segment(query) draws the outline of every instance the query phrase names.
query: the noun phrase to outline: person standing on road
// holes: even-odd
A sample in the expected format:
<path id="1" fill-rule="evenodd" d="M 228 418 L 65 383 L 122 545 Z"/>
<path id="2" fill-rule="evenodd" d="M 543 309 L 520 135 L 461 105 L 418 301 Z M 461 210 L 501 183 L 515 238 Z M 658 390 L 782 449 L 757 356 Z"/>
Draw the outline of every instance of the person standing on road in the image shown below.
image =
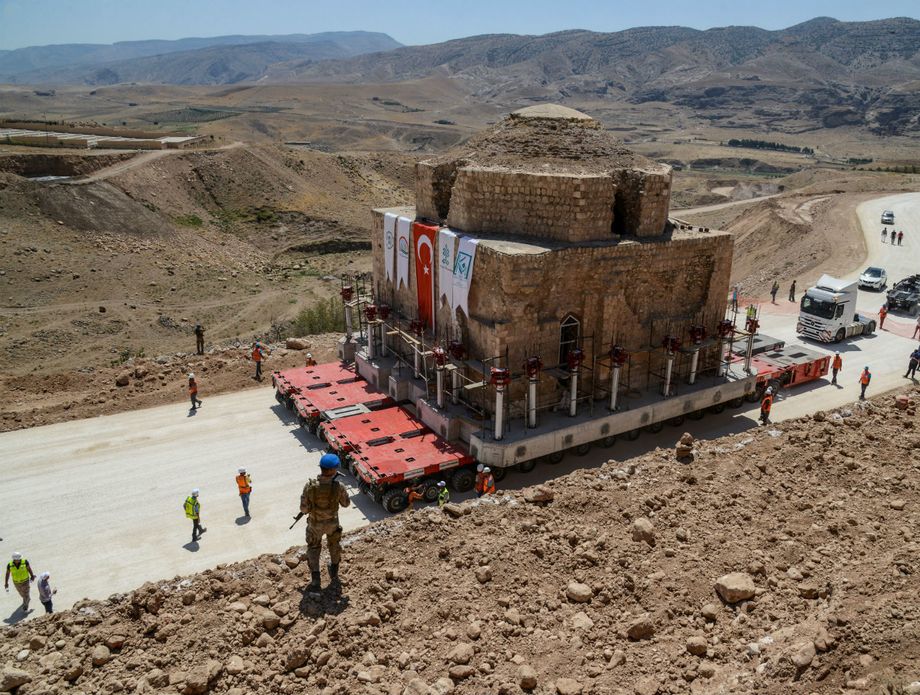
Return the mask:
<path id="1" fill-rule="evenodd" d="M 891 231 L 891 243 L 893 246 L 896 242 L 896 232 L 894 228 Z"/>
<path id="2" fill-rule="evenodd" d="M 897 243 L 900 247 L 902 245 L 903 233 L 903 231 L 899 231 L 897 237 Z"/>
<path id="3" fill-rule="evenodd" d="M 10 562 L 8 563 L 5 576 L 5 589 L 8 593 L 10 579 L 12 578 L 15 589 L 22 599 L 21 611 L 25 612 L 29 612 L 30 594 L 30 582 L 35 581 L 35 576 L 29 564 L 28 560 L 22 557 L 21 553 L 14 551 Z"/>
<path id="4" fill-rule="evenodd" d="M 760 412 L 760 419 L 763 425 L 770 424 L 770 414 L 773 402 L 773 391 L 771 387 L 768 387 L 765 391 L 764 395 L 761 401 Z"/>
<path id="5" fill-rule="evenodd" d="M 246 470 L 246 469 L 242 467 L 238 469 L 238 474 L 236 477 L 236 481 L 243 508 L 245 518 L 250 518 L 249 506 L 250 495 L 252 490 L 251 479 Z"/>
<path id="6" fill-rule="evenodd" d="M 196 410 L 198 406 L 202 406 L 202 402 L 198 398 L 198 385 L 194 374 L 190 372 L 188 375 L 188 393 L 190 397 L 191 405 L 191 410 Z"/>
<path id="7" fill-rule="evenodd" d="M 839 372 L 842 368 L 842 359 L 839 352 L 836 352 L 834 357 L 832 361 L 832 380 L 830 384 L 837 385 L 837 376 Z"/>
<path id="8" fill-rule="evenodd" d="M 53 613 L 53 608 L 52 596 L 58 591 L 50 587 L 50 573 L 44 572 L 38 576 L 37 587 L 40 601 L 45 609 L 46 613 Z"/>
<path id="9" fill-rule="evenodd" d="M 204 330 L 202 324 L 196 324 L 194 330 L 196 338 L 196 352 L 199 356 L 204 354 Z"/>
<path id="10" fill-rule="evenodd" d="M 884 325 L 884 321 L 888 314 L 888 309 L 887 304 L 883 304 L 880 308 L 878 313 L 879 317 L 879 329 L 882 330 Z"/>
<path id="11" fill-rule="evenodd" d="M 482 495 L 494 495 L 496 491 L 495 480 L 490 468 L 485 466 L 483 472 Z"/>
<path id="12" fill-rule="evenodd" d="M 776 302 L 776 297 L 780 288 L 778 281 L 774 280 L 772 284 L 771 291 L 770 290 L 771 296 L 771 301 L 774 305 Z"/>
<path id="13" fill-rule="evenodd" d="M 795 296 L 796 286 L 796 282 L 797 281 L 793 280 L 790 287 L 789 294 L 789 301 L 794 302 L 796 301 Z"/>
<path id="14" fill-rule="evenodd" d="M 739 307 L 739 286 L 734 284 L 731 297 L 731 308 L 732 312 L 737 312 Z"/>
<path id="15" fill-rule="evenodd" d="M 337 480 L 340 458 L 335 453 L 327 453 L 322 456 L 319 463 L 321 475 L 305 484 L 300 501 L 300 512 L 308 517 L 306 530 L 307 560 L 311 575 L 311 583 L 306 590 L 317 593 L 321 588 L 320 558 L 323 536 L 325 535 L 330 558 L 328 569 L 331 581 L 337 581 L 341 555 L 341 547 L 340 543 L 342 531 L 338 516 L 339 507 L 348 507 L 350 503 L 346 488 Z"/>
<path id="16" fill-rule="evenodd" d="M 872 376 L 869 370 L 869 366 L 865 366 L 863 371 L 860 376 L 859 381 L 861 387 L 861 391 L 860 400 L 865 400 L 865 396 L 866 390 L 871 380 Z"/>
<path id="17" fill-rule="evenodd" d="M 881 232 L 881 239 L 882 243 L 885 243 L 888 235 L 887 228 L 885 227 L 884 226 Z"/>
<path id="18" fill-rule="evenodd" d="M 260 342 L 256 341 L 253 346 L 251 354 L 251 358 L 255 363 L 256 367 L 254 379 L 261 381 L 262 377 L 262 363 L 265 358 L 265 354 L 264 349 Z"/>
<path id="19" fill-rule="evenodd" d="M 421 483 L 415 486 L 409 486 L 405 488 L 405 491 L 407 499 L 407 508 L 411 511 L 415 509 L 416 503 L 424 501 L 423 485 Z"/>
<path id="20" fill-rule="evenodd" d="M 916 380 L 916 372 L 919 365 L 920 367 L 920 348 L 916 348 L 910 355 L 907 370 L 904 376 L 906 378 L 909 376 L 912 380 Z"/>
<path id="21" fill-rule="evenodd" d="M 916 320 L 914 332 L 912 338 L 916 339 L 918 335 L 919 332 L 920 334 L 920 315 L 919 313 Z"/>
<path id="22" fill-rule="evenodd" d="M 192 543 L 196 543 L 202 535 L 207 529 L 200 524 L 200 503 L 198 498 L 200 493 L 199 489 L 195 488 L 185 502 L 184 507 L 185 513 L 187 518 L 192 520 L 193 525 L 192 538 Z"/>
<path id="23" fill-rule="evenodd" d="M 437 485 L 438 489 L 438 495 L 437 500 L 439 508 L 443 508 L 450 500 L 450 494 L 445 481 L 439 481 Z"/>

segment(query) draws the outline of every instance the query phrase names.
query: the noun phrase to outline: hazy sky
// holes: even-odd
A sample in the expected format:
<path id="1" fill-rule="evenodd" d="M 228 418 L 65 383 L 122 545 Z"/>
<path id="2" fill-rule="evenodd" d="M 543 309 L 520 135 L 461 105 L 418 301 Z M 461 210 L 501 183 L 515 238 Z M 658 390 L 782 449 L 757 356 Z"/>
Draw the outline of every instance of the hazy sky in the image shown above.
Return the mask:
<path id="1" fill-rule="evenodd" d="M 126 40 L 161 39 L 232 34 L 279 34 L 361 29 L 385 32 L 404 44 L 421 44 L 484 33 L 522 33 L 537 34 L 573 28 L 607 31 L 650 25 L 678 25 L 699 28 L 732 25 L 754 25 L 769 29 L 783 28 L 817 16 L 831 16 L 841 20 L 866 20 L 900 16 L 920 18 L 920 0 L 773 0 L 766 2 L 727 0 L 521 0 L 251 0 L 0 0 L 0 49 L 61 43 L 109 43 Z"/>

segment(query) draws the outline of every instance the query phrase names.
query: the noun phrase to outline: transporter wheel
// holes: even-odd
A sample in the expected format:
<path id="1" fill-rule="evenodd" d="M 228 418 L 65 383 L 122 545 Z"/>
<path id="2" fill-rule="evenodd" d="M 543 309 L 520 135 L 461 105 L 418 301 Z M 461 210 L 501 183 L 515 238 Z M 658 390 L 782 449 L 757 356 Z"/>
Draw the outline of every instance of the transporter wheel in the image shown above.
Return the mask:
<path id="1" fill-rule="evenodd" d="M 293 396 L 288 396 L 284 401 L 284 405 L 290 410 L 294 410 L 294 401 Z"/>
<path id="2" fill-rule="evenodd" d="M 577 456 L 584 456 L 590 452 L 592 444 L 588 442 L 579 445 L 571 449 L 572 453 Z"/>
<path id="3" fill-rule="evenodd" d="M 874 333 L 876 329 L 876 322 L 873 320 L 867 324 L 865 331 L 865 335 L 870 335 Z"/>
<path id="4" fill-rule="evenodd" d="M 726 409 L 726 405 L 723 401 L 710 407 L 710 411 L 716 414 L 722 413 Z"/>
<path id="5" fill-rule="evenodd" d="M 494 480 L 498 482 L 503 480 L 507 475 L 508 469 L 504 467 L 494 467 L 490 469 L 494 479 Z"/>
<path id="6" fill-rule="evenodd" d="M 280 404 L 285 404 L 285 399 L 278 390 L 277 392 L 276 390 L 275 395 L 276 401 Z"/>
<path id="7" fill-rule="evenodd" d="M 652 433 L 657 433 L 661 432 L 664 426 L 664 422 L 660 421 L 651 424 L 647 426 L 647 430 Z"/>
<path id="8" fill-rule="evenodd" d="M 743 406 L 744 402 L 744 397 L 743 396 L 730 400 L 728 404 L 730 408 L 739 408 Z"/>
<path id="9" fill-rule="evenodd" d="M 747 402 L 751 403 L 755 403 L 760 401 L 762 394 L 763 390 L 762 385 L 758 385 L 750 393 L 745 394 L 744 398 Z"/>
<path id="10" fill-rule="evenodd" d="M 451 477 L 450 482 L 452 488 L 457 492 L 465 492 L 471 490 L 475 484 L 475 471 L 470 468 L 462 468 L 455 471 Z"/>
<path id="11" fill-rule="evenodd" d="M 319 440 L 324 443 L 327 443 L 327 439 L 325 429 L 318 425 L 316 428 L 316 435 Z"/>
<path id="12" fill-rule="evenodd" d="M 398 513 L 406 509 L 408 500 L 404 491 L 398 488 L 392 488 L 383 494 L 381 503 L 385 510 L 391 513 Z"/>
<path id="13" fill-rule="evenodd" d="M 564 458 L 565 452 L 561 451 L 554 451 L 545 457 L 546 462 L 552 465 L 556 465 L 560 463 Z"/>
<path id="14" fill-rule="evenodd" d="M 627 440 L 634 441 L 639 438 L 641 432 L 641 428 L 637 428 L 627 432 L 626 435 Z"/>
<path id="15" fill-rule="evenodd" d="M 671 418 L 668 422 L 669 425 L 676 427 L 683 425 L 685 418 L 682 414 L 673 418 Z"/>
<path id="16" fill-rule="evenodd" d="M 604 448 L 609 448 L 613 446 L 616 442 L 616 435 L 609 435 L 597 441 L 596 443 L 599 447 Z"/>
<path id="17" fill-rule="evenodd" d="M 692 420 L 701 420 L 705 415 L 705 410 L 696 410 L 687 413 L 686 418 Z"/>
<path id="18" fill-rule="evenodd" d="M 439 490 L 437 486 L 439 480 L 433 478 L 425 481 L 425 487 L 423 493 L 422 492 L 424 501 L 430 503 L 436 501 L 439 493 Z"/>
<path id="19" fill-rule="evenodd" d="M 844 340 L 846 333 L 845 329 L 841 328 L 836 332 L 833 342 L 838 343 Z"/>
<path id="20" fill-rule="evenodd" d="M 519 472 L 524 473 L 528 473 L 534 470 L 537 464 L 537 459 L 529 459 L 531 460 L 522 461 L 517 464 L 517 468 Z"/>

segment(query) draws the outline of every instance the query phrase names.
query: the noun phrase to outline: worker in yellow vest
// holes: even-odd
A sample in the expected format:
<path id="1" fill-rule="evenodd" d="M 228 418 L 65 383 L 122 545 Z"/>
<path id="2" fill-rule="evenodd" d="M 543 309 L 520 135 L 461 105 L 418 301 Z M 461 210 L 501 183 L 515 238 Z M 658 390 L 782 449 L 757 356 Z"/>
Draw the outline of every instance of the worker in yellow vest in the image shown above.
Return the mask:
<path id="1" fill-rule="evenodd" d="M 243 507 L 245 517 L 250 518 L 249 507 L 249 503 L 250 495 L 252 490 L 251 479 L 246 470 L 246 469 L 242 467 L 238 469 L 238 474 L 236 477 L 236 482 L 238 486 L 239 493 Z"/>
<path id="2" fill-rule="evenodd" d="M 8 563 L 5 576 L 5 588 L 8 593 L 9 589 L 9 582 L 12 577 L 14 586 L 22 599 L 22 604 L 21 609 L 25 612 L 29 611 L 30 595 L 30 582 L 35 581 L 35 576 L 29 564 L 28 560 L 23 558 L 20 552 L 13 552 L 12 556 L 12 560 Z"/>
<path id="3" fill-rule="evenodd" d="M 206 530 L 200 523 L 200 504 L 198 498 L 200 492 L 198 488 L 194 488 L 190 496 L 185 500 L 184 507 L 186 517 L 192 520 L 193 524 L 193 529 L 192 542 L 196 543 L 200 537 Z"/>

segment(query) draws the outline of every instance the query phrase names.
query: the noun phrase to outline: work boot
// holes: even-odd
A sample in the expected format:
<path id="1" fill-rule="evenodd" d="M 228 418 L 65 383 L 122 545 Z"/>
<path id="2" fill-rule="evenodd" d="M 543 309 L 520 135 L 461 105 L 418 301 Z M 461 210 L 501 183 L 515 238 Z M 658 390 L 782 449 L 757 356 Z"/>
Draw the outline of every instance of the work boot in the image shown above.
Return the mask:
<path id="1" fill-rule="evenodd" d="M 318 570 L 311 573 L 312 582 L 308 585 L 307 590 L 309 592 L 319 592 L 321 589 L 321 574 Z"/>
<path id="2" fill-rule="evenodd" d="M 338 571 L 339 565 L 329 563 L 328 568 L 329 573 L 331 581 L 336 581 L 338 578 Z"/>

